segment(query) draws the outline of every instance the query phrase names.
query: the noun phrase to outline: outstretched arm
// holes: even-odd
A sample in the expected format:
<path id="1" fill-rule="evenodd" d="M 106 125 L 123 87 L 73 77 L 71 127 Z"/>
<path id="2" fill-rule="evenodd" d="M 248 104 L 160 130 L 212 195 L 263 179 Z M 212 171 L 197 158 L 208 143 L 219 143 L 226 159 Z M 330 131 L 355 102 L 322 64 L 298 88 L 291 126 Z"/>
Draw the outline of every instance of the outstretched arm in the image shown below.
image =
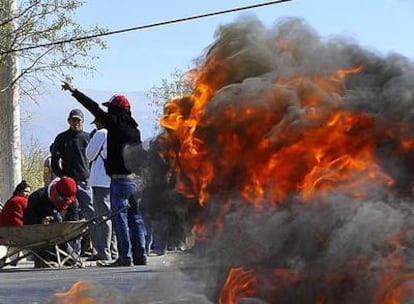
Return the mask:
<path id="1" fill-rule="evenodd" d="M 109 123 L 108 113 L 102 110 L 96 102 L 84 94 L 74 87 L 69 83 L 65 81 L 64 80 L 61 86 L 62 90 L 63 90 L 71 92 L 72 96 L 81 104 L 107 128 Z"/>

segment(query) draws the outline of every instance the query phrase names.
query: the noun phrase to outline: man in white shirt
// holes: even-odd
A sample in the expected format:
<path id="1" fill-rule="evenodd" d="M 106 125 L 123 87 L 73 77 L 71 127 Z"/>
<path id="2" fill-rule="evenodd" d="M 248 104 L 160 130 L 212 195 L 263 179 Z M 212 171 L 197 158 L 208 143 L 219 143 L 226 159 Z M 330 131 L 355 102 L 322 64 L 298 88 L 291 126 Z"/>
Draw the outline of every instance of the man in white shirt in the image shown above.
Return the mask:
<path id="1" fill-rule="evenodd" d="M 92 188 L 93 196 L 93 203 L 97 217 L 98 215 L 97 222 L 103 222 L 94 228 L 91 237 L 97 254 L 87 258 L 87 261 L 96 261 L 100 260 L 105 261 L 110 261 L 117 258 L 118 254 L 117 249 L 115 232 L 113 230 L 112 221 L 110 220 L 102 221 L 110 215 L 111 208 L 110 205 L 110 178 L 106 173 L 104 162 L 107 155 L 107 130 L 103 128 L 101 123 L 95 119 L 92 123 L 96 125 L 96 129 L 93 133 L 90 141 L 86 148 L 86 156 L 91 163 L 91 166 L 89 180 L 89 184 Z"/>

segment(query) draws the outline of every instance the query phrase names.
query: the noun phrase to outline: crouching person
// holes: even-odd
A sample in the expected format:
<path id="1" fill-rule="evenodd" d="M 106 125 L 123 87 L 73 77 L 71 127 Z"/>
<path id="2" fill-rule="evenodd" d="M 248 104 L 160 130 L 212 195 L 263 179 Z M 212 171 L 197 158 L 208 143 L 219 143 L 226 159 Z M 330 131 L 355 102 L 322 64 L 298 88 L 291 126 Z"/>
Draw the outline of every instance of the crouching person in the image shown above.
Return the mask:
<path id="1" fill-rule="evenodd" d="M 24 225 L 41 224 L 48 224 L 52 222 L 73 221 L 79 220 L 79 207 L 76 199 L 77 185 L 74 179 L 67 177 L 57 177 L 46 186 L 38 189 L 31 194 L 28 198 L 28 202 L 27 207 L 24 211 L 23 216 Z M 56 261 L 56 257 L 50 254 L 48 250 L 37 252 L 36 253 L 47 261 Z M 35 264 L 35 268 L 46 267 L 46 265 L 41 260 L 36 257 L 34 260 Z M 68 244 L 61 244 L 59 247 L 63 250 L 67 251 L 72 250 L 71 246 Z"/>

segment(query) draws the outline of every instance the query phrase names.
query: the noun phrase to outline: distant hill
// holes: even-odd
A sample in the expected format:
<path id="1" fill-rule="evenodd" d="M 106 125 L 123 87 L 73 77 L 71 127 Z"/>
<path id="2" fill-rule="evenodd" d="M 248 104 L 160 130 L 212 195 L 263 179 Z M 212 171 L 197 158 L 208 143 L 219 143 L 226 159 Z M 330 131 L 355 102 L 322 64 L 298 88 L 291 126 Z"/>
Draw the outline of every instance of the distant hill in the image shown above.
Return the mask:
<path id="1" fill-rule="evenodd" d="M 94 126 L 89 123 L 94 119 L 89 112 L 72 97 L 69 92 L 65 92 L 57 88 L 49 88 L 47 93 L 40 96 L 36 97 L 34 101 L 27 98 L 22 98 L 21 103 L 21 112 L 22 119 L 29 118 L 22 123 L 22 140 L 23 146 L 29 146 L 31 139 L 38 141 L 41 147 L 47 149 L 54 139 L 57 134 L 68 128 L 67 118 L 71 109 L 75 108 L 79 108 L 85 113 L 85 123 L 84 127 L 85 131 L 92 131 Z M 88 90 L 84 90 L 83 92 L 97 102 L 100 103 L 107 101 L 111 96 L 117 93 L 121 93 L 126 95 L 130 101 L 133 117 L 138 121 L 142 137 L 144 140 L 156 135 L 156 120 L 153 113 L 154 108 L 149 105 L 149 101 L 145 96 L 144 92 L 139 91 L 135 92 L 119 92 Z"/>

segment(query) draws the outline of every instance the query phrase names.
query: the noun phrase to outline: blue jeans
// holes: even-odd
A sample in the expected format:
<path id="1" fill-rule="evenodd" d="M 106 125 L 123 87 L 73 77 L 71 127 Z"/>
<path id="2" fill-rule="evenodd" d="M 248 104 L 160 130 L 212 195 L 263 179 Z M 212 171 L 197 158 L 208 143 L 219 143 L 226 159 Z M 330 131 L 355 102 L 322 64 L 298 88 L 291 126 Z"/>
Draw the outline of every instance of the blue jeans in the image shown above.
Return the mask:
<path id="1" fill-rule="evenodd" d="M 116 213 L 112 218 L 117 236 L 119 260 L 124 261 L 131 260 L 131 258 L 135 260 L 141 260 L 146 258 L 145 240 L 146 232 L 143 216 L 140 209 L 140 202 L 142 194 L 142 186 L 136 181 L 130 178 L 112 178 L 110 188 L 110 196 L 112 212 Z M 120 212 L 118 211 L 126 207 L 127 208 Z"/>

